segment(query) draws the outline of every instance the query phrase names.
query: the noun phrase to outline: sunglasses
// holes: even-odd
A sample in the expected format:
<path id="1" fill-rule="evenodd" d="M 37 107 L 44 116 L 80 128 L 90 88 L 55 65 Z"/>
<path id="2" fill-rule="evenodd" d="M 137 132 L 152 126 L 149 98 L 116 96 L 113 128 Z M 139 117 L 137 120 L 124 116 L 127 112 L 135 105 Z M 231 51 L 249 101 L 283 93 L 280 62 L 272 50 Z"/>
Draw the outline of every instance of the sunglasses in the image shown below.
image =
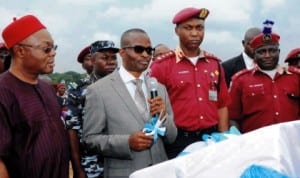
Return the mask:
<path id="1" fill-rule="evenodd" d="M 38 46 L 37 44 L 37 46 L 26 44 L 22 44 L 20 43 L 17 45 L 31 48 L 39 49 L 41 50 L 46 54 L 50 54 L 48 53 L 52 52 L 52 50 L 56 51 L 58 46 L 56 45 L 49 46 L 45 47 Z"/>
<path id="2" fill-rule="evenodd" d="M 145 47 L 137 45 L 135 46 L 131 46 L 123 47 L 123 49 L 129 48 L 133 49 L 135 53 L 140 54 L 142 54 L 145 50 L 148 55 L 152 55 L 152 54 L 154 50 L 152 47 Z"/>

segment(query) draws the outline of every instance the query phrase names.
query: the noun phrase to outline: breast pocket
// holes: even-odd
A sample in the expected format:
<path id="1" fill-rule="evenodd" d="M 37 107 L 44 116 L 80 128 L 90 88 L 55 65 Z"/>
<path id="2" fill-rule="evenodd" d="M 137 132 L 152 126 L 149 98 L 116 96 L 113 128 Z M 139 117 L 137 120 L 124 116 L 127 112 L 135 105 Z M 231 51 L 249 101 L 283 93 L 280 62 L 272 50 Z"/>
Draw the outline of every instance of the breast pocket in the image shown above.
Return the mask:
<path id="1" fill-rule="evenodd" d="M 189 91 L 192 91 L 193 85 L 193 81 L 192 74 L 188 71 L 180 71 L 182 72 L 175 75 L 177 76 L 173 76 L 173 84 L 172 88 L 176 89 L 173 91 L 177 93 L 176 94 L 177 99 L 187 99 L 191 97 L 191 95 L 187 95 L 188 90 Z"/>
<path id="2" fill-rule="evenodd" d="M 260 98 L 264 95 L 265 95 L 264 85 L 262 84 L 253 84 L 255 85 L 250 85 L 244 89 L 244 94 L 245 98 L 253 98 L 251 99 L 255 98 L 259 99 Z"/>

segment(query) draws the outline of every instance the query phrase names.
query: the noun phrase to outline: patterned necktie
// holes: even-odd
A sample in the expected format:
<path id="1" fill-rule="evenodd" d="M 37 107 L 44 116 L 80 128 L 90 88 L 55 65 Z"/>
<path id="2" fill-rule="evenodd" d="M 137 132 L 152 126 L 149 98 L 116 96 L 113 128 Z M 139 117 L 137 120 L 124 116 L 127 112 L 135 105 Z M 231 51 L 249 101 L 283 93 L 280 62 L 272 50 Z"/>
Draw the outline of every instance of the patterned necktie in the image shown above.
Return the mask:
<path id="1" fill-rule="evenodd" d="M 147 111 L 147 106 L 145 97 L 144 93 L 142 89 L 142 80 L 140 79 L 136 79 L 132 81 L 136 85 L 136 89 L 134 95 L 134 99 L 138 109 L 141 114 L 145 117 L 146 117 Z"/>

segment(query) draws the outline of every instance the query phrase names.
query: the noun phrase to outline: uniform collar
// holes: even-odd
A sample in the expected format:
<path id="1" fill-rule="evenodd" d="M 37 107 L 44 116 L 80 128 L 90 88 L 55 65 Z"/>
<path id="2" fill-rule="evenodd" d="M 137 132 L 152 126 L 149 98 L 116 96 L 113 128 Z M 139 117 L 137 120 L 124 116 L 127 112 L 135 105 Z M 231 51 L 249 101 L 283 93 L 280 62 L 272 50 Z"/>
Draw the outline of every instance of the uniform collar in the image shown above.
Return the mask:
<path id="1" fill-rule="evenodd" d="M 276 73 L 281 74 L 279 75 L 287 74 L 291 74 L 293 73 L 289 72 L 287 67 L 283 67 L 278 64 L 276 68 Z M 257 72 L 262 72 L 264 73 L 259 67 L 256 63 L 252 71 L 252 75 L 253 74 Z"/>
<path id="2" fill-rule="evenodd" d="M 188 59 L 187 55 L 186 57 L 185 55 L 181 48 L 179 47 L 178 47 L 174 50 L 176 57 L 176 63 L 178 63 L 184 59 Z M 198 55 L 198 59 L 205 59 L 206 62 L 210 62 L 206 59 L 205 55 L 205 51 L 201 50 L 200 49 L 200 54 Z"/>

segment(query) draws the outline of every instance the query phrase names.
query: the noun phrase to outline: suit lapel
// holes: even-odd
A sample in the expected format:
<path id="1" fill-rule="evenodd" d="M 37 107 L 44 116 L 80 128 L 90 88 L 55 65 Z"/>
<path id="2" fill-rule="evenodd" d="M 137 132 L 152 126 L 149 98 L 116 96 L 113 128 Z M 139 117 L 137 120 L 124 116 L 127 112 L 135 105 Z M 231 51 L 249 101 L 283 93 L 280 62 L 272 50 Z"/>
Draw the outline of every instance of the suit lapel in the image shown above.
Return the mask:
<path id="1" fill-rule="evenodd" d="M 239 58 L 241 59 L 237 61 L 239 63 L 237 65 L 239 66 L 239 70 L 247 68 L 246 67 L 242 53 Z"/>
<path id="2" fill-rule="evenodd" d="M 135 104 L 135 103 L 129 93 L 127 89 L 127 88 L 122 80 L 118 71 L 119 70 L 115 70 L 111 76 L 111 78 L 110 78 L 112 82 L 111 81 L 112 86 L 116 91 L 120 97 L 122 101 L 123 101 L 130 111 L 134 117 L 139 123 L 143 125 L 144 123 L 143 118 L 139 112 Z"/>

